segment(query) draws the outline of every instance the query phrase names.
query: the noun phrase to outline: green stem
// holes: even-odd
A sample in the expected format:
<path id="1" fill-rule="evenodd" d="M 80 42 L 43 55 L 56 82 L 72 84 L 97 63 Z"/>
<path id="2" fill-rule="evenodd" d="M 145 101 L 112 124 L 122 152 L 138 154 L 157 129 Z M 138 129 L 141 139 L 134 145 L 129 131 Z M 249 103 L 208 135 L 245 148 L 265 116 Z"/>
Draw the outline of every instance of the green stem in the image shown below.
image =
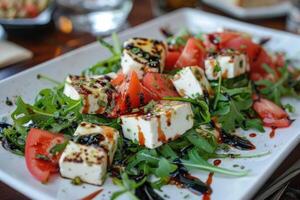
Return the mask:
<path id="1" fill-rule="evenodd" d="M 265 152 L 256 154 L 250 154 L 246 155 L 240 154 L 215 154 L 209 157 L 212 158 L 256 158 L 265 156 L 271 154 L 271 152 L 269 151 Z"/>
<path id="2" fill-rule="evenodd" d="M 61 85 L 62 83 L 55 80 L 51 78 L 41 74 L 37 74 L 37 79 L 43 79 L 53 83 L 57 85 Z"/>
<path id="3" fill-rule="evenodd" d="M 70 107 L 66 110 L 65 109 L 64 114 L 68 113 L 71 109 L 72 110 L 78 106 L 81 105 L 81 101 L 80 99 L 77 103 Z"/>
<path id="4" fill-rule="evenodd" d="M 215 109 L 216 109 L 219 98 L 219 97 L 221 90 L 221 85 L 222 79 L 221 72 L 218 80 L 218 85 L 217 92 L 213 107 L 215 111 Z"/>
<path id="5" fill-rule="evenodd" d="M 215 172 L 227 175 L 236 176 L 244 176 L 248 174 L 250 172 L 248 171 L 239 171 L 231 170 L 219 167 L 218 167 L 211 165 L 194 164 L 186 162 L 182 162 L 183 165 L 187 167 L 190 167 L 199 169 L 211 172 Z"/>
<path id="6" fill-rule="evenodd" d="M 110 58 L 97 63 L 90 68 L 90 70 L 94 70 L 94 69 L 102 66 L 106 63 L 111 62 L 115 62 L 119 60 L 120 60 L 120 55 L 116 55 Z"/>
<path id="7" fill-rule="evenodd" d="M 248 171 L 239 171 L 231 170 L 214 166 L 210 164 L 205 165 L 201 164 L 195 164 L 186 162 L 183 160 L 182 159 L 182 164 L 187 167 L 190 167 L 199 169 L 211 172 L 215 172 L 227 175 L 236 176 L 244 176 L 248 174 L 250 172 Z M 159 161 L 160 159 L 150 155 L 144 153 L 140 153 L 144 156 Z M 175 162 L 170 162 L 173 164 L 178 164 Z"/>

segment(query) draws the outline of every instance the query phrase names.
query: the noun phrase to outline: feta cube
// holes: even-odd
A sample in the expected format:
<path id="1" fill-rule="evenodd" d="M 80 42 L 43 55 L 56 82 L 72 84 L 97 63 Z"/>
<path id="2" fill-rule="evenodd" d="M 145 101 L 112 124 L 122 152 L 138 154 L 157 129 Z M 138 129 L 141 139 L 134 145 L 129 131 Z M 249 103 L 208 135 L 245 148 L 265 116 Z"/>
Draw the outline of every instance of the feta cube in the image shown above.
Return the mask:
<path id="1" fill-rule="evenodd" d="M 123 53 L 121 58 L 121 62 L 122 70 L 124 74 L 128 74 L 134 70 L 138 75 L 140 79 L 145 72 L 162 72 L 163 70 L 166 55 L 166 51 L 167 47 L 165 43 L 161 41 L 151 39 L 143 38 L 133 38 L 128 40 L 124 44 L 124 48 Z"/>
<path id="2" fill-rule="evenodd" d="M 98 140 L 93 139 L 93 144 L 89 145 L 98 145 L 107 151 L 109 163 L 111 164 L 117 147 L 117 143 L 119 135 L 119 131 L 115 129 L 107 126 L 101 126 L 99 125 L 86 122 L 81 122 L 83 123 L 80 123 L 76 130 L 74 134 L 74 136 L 79 138 L 80 139 L 79 143 L 83 144 L 86 140 L 88 145 L 89 143 L 90 138 L 90 136 L 94 136 L 98 134 Z"/>
<path id="3" fill-rule="evenodd" d="M 60 174 L 63 177 L 72 179 L 79 178 L 84 182 L 97 185 L 102 185 L 104 181 L 107 170 L 107 153 L 103 148 L 94 146 L 88 146 L 75 143 L 71 141 L 66 147 L 59 161 Z"/>
<path id="4" fill-rule="evenodd" d="M 201 68 L 196 66 L 191 66 L 193 67 L 186 67 L 179 71 L 172 79 L 173 84 L 180 95 L 184 97 L 189 97 L 194 98 L 198 96 L 212 95 L 213 91 L 206 77 L 204 72 Z"/>
<path id="5" fill-rule="evenodd" d="M 64 94 L 74 100 L 78 100 L 82 99 L 83 106 L 81 112 L 81 113 L 86 114 L 100 114 L 104 113 L 110 101 L 110 95 L 108 95 L 108 91 L 113 89 L 110 83 L 110 77 L 108 76 L 95 77 L 79 76 L 73 76 L 71 75 L 66 78 L 64 89 Z"/>
<path id="6" fill-rule="evenodd" d="M 193 114 L 190 103 L 175 101 L 160 101 L 153 107 L 149 113 L 143 114 L 134 114 L 121 116 L 122 126 L 123 133 L 126 138 L 139 142 L 140 145 L 143 145 L 149 148 L 155 148 L 169 141 L 177 138 L 184 134 L 185 132 L 193 127 Z"/>
<path id="7" fill-rule="evenodd" d="M 117 141 L 119 136 L 119 132 L 115 129 L 110 127 L 93 124 L 86 122 L 82 122 L 77 128 L 74 134 L 75 138 L 74 141 L 70 141 L 63 152 L 59 162 L 60 173 L 62 177 L 73 179 L 78 177 L 84 182 L 92 184 L 99 185 L 103 184 L 104 178 L 107 171 L 108 165 L 112 164 L 113 159 L 117 146 Z"/>
<path id="8" fill-rule="evenodd" d="M 227 52 L 222 52 L 221 54 L 215 55 L 208 57 L 205 61 L 205 73 L 208 79 L 211 80 L 217 80 L 221 74 L 223 79 L 233 78 L 243 74 L 249 71 L 249 65 L 248 58 L 245 54 L 239 53 L 241 52 L 230 50 L 225 51 Z M 215 69 L 218 65 L 220 67 L 220 71 L 219 72 Z"/>

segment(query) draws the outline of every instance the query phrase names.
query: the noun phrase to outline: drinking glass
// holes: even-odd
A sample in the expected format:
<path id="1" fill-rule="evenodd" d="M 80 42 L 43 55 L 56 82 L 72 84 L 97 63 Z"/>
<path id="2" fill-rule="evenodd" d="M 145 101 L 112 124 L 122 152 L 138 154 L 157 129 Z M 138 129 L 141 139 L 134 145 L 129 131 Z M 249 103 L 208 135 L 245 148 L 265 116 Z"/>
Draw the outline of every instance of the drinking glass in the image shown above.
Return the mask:
<path id="1" fill-rule="evenodd" d="M 83 31 L 89 32 L 96 35 L 103 35 L 111 33 L 111 32 L 119 29 L 126 23 L 126 19 L 132 8 L 132 0 L 57 0 L 57 4 L 60 5 L 56 16 L 59 26 L 65 26 L 64 28 L 68 31 L 72 30 Z"/>

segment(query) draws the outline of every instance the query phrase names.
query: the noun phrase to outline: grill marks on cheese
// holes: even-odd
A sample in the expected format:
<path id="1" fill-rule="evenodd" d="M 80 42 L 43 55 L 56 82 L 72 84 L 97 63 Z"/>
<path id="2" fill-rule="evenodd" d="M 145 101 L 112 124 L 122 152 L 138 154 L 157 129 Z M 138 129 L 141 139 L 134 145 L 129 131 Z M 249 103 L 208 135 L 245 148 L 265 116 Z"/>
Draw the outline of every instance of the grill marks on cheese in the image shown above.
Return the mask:
<path id="1" fill-rule="evenodd" d="M 79 150 L 79 151 L 74 152 L 63 159 L 64 162 L 71 162 L 78 163 L 82 163 L 84 162 L 89 164 L 90 165 L 97 164 L 101 164 L 103 161 L 105 157 L 103 154 L 99 154 L 98 151 L 100 149 L 99 147 L 95 147 L 92 149 L 86 149 L 84 145 L 80 145 Z"/>
<path id="2" fill-rule="evenodd" d="M 69 142 L 62 155 L 59 161 L 60 170 L 61 176 L 72 179 L 78 177 L 84 182 L 85 182 L 97 185 L 102 185 L 104 181 L 108 166 L 111 165 L 116 150 L 119 133 L 116 129 L 110 127 L 93 124 L 86 122 L 81 122 L 77 128 L 74 134 L 74 140 Z"/>
<path id="3" fill-rule="evenodd" d="M 127 44 L 124 48 L 129 51 L 132 56 L 133 60 L 140 63 L 144 65 L 146 65 L 152 68 L 156 68 L 160 67 L 160 62 L 161 56 L 158 55 L 160 55 L 162 51 L 158 46 L 161 45 L 158 41 L 154 40 L 150 40 L 142 38 L 134 38 L 132 39 L 137 39 L 143 41 L 135 43 L 138 45 L 135 45 L 132 43 Z M 148 42 L 152 41 L 153 45 L 150 51 L 150 52 L 143 50 L 144 48 L 145 47 L 149 45 Z"/>
<path id="4" fill-rule="evenodd" d="M 162 72 L 164 67 L 165 57 L 166 59 L 167 46 L 164 42 L 152 39 L 146 38 L 139 38 L 135 37 L 128 40 L 124 43 L 124 48 L 122 53 L 121 62 L 122 70 L 124 74 L 130 74 L 131 70 L 137 72 L 139 78 L 142 78 L 144 73 L 149 72 Z"/>
<path id="5" fill-rule="evenodd" d="M 108 76 L 96 76 L 92 77 L 82 76 L 78 76 L 70 75 L 66 80 L 66 82 L 64 90 L 64 94 L 72 99 L 77 100 L 82 99 L 83 106 L 80 113 L 87 114 L 103 114 L 109 106 L 113 100 L 114 88 L 110 85 L 111 78 Z"/>

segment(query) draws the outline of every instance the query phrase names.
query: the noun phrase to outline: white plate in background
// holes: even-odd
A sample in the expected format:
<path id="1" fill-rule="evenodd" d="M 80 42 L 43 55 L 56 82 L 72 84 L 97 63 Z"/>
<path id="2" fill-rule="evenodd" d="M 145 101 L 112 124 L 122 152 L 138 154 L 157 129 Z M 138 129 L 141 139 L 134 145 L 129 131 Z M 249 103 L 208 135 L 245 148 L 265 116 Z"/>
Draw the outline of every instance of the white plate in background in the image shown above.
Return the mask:
<path id="1" fill-rule="evenodd" d="M 275 5 L 261 7 L 249 8 L 245 8 L 228 3 L 225 2 L 227 1 L 221 0 L 203 0 L 204 3 L 218 9 L 223 11 L 228 14 L 238 18 L 245 19 L 249 19 L 268 18 L 277 17 L 286 15 L 289 10 L 290 10 L 291 6 L 290 2 L 288 1 L 284 1 Z"/>
<path id="2" fill-rule="evenodd" d="M 252 170 L 248 176 L 239 178 L 215 174 L 213 178 L 211 200 L 220 199 L 224 200 L 241 199 L 250 199 L 279 165 L 299 142 L 300 136 L 300 102 L 293 99 L 287 99 L 286 101 L 295 106 L 297 111 L 290 117 L 297 120 L 288 128 L 276 130 L 276 136 L 272 139 L 268 138 L 270 129 L 266 129 L 266 133 L 260 134 L 254 138 L 249 138 L 248 134 L 254 131 L 242 132 L 258 147 L 254 151 L 242 153 L 255 153 L 271 151 L 270 155 L 258 158 L 248 159 L 224 159 L 220 166 L 233 169 L 233 164 L 244 165 L 246 170 Z M 149 37 L 153 38 L 164 39 L 159 30 L 163 26 L 167 26 L 172 30 L 178 30 L 184 26 L 193 31 L 201 31 L 208 32 L 213 31 L 221 27 L 235 29 L 251 33 L 257 37 L 268 36 L 273 37 L 268 44 L 268 49 L 275 50 L 285 50 L 289 57 L 298 57 L 300 50 L 300 37 L 286 32 L 278 31 L 241 22 L 227 18 L 191 9 L 182 9 L 127 30 L 119 34 L 122 41 L 135 36 Z M 52 86 L 50 83 L 41 81 L 36 78 L 37 74 L 45 74 L 62 82 L 68 74 L 78 74 L 84 69 L 92 65 L 101 59 L 106 57 L 110 54 L 96 42 L 76 50 L 0 81 L 0 116 L 6 116 L 15 108 L 4 105 L 6 97 L 13 99 L 18 95 L 22 96 L 26 102 L 33 102 L 37 92 L 43 88 Z M 70 181 L 56 176 L 46 185 L 41 184 L 32 177 L 26 169 L 24 158 L 11 154 L 0 147 L 0 180 L 33 199 L 41 199 L 45 200 L 56 199 L 79 199 L 97 190 L 99 187 L 87 185 L 77 186 L 73 186 Z M 184 199 L 185 195 L 189 194 L 189 199 L 201 199 L 201 197 L 195 195 L 184 189 L 180 189 L 174 186 L 164 186 L 163 191 L 172 199 Z M 95 199 L 108 199 L 112 192 L 119 189 L 108 179 L 103 187 L 104 191 Z M 206 181 L 208 173 L 194 169 L 193 174 L 202 180 Z"/>

